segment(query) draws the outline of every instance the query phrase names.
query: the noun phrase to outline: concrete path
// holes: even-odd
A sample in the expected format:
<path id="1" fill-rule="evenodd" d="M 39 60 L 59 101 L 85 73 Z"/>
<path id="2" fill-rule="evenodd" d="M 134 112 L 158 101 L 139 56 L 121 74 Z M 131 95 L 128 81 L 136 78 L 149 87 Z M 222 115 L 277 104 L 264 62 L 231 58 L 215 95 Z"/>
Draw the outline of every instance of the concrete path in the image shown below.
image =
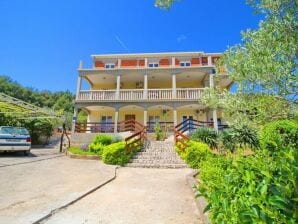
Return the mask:
<path id="1" fill-rule="evenodd" d="M 188 224 L 201 223 L 195 203 L 193 193 L 189 186 L 186 183 L 186 176 L 191 173 L 191 169 L 155 169 L 133 168 L 120 168 L 117 172 L 117 177 L 115 180 L 67 208 L 57 213 L 44 223 L 50 224 L 69 223 L 75 224 L 90 223 L 103 224 Z"/>
<path id="2" fill-rule="evenodd" d="M 0 167 L 0 223 L 19 224 L 33 223 L 53 210 L 66 204 L 113 177 L 115 172 L 115 167 L 105 165 L 98 161 L 71 159 L 62 155 L 57 154 L 57 149 L 34 149 L 30 157 L 25 157 L 20 154 L 0 154 L 0 163 L 3 167 Z"/>

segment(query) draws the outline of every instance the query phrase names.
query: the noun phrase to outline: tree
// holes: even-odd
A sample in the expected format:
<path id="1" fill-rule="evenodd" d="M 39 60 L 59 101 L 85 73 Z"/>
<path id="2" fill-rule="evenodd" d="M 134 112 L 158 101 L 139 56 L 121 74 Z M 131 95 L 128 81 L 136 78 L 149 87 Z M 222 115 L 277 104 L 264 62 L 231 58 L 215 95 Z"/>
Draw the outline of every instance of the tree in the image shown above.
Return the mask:
<path id="1" fill-rule="evenodd" d="M 220 63 L 226 65 L 227 71 L 231 78 L 239 84 L 239 91 L 247 93 L 263 92 L 271 95 L 278 96 L 292 100 L 297 101 L 298 85 L 297 67 L 298 41 L 298 23 L 297 17 L 298 1 L 288 0 L 249 0 L 248 3 L 254 8 L 256 12 L 264 14 L 264 20 L 260 22 L 258 30 L 248 30 L 242 33 L 243 43 L 229 48 L 224 54 Z"/>
<path id="2" fill-rule="evenodd" d="M 169 9 L 176 0 L 156 0 L 155 2 L 155 6 L 160 7 L 158 8 Z"/>
<path id="3" fill-rule="evenodd" d="M 238 84 L 238 91 L 234 94 L 217 90 L 210 90 L 203 97 L 202 101 L 209 107 L 223 110 L 226 117 L 230 122 L 235 124 L 246 121 L 254 124 L 261 125 L 273 120 L 287 118 L 297 112 L 297 104 L 298 82 L 297 76 L 298 30 L 297 10 L 298 2 L 290 0 L 249 0 L 248 3 L 253 6 L 257 13 L 262 13 L 264 16 L 264 20 L 260 22 L 258 30 L 249 30 L 242 32 L 243 42 L 228 49 L 218 63 L 217 68 L 218 74 L 222 65 L 226 66 L 226 71 L 230 78 Z M 216 78 L 220 78 L 219 74 Z"/>

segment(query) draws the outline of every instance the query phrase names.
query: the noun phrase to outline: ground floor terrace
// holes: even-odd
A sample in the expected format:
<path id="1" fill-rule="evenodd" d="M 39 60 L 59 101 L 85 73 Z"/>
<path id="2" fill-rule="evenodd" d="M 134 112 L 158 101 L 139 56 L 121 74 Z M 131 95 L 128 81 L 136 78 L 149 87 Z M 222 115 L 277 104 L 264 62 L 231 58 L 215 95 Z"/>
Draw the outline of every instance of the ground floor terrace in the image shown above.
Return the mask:
<path id="1" fill-rule="evenodd" d="M 169 132 L 173 131 L 174 127 L 184 121 L 189 120 L 199 121 L 202 126 L 210 127 L 220 129 L 226 125 L 222 117 L 222 112 L 220 111 L 212 110 L 204 106 L 197 103 L 184 103 L 186 104 L 165 103 L 159 102 L 161 103 L 149 104 L 143 104 L 113 103 L 115 104 L 107 103 L 102 103 L 99 105 L 76 105 L 73 126 L 73 131 L 83 133 L 94 133 L 98 132 L 111 133 L 121 132 L 121 122 L 129 120 L 134 120 L 147 127 L 147 132 L 154 132 L 154 127 L 157 122 L 160 125 L 161 129 Z M 87 122 L 82 123 L 76 122 L 76 117 L 79 109 L 88 112 L 88 117 Z M 192 125 L 190 122 L 184 125 Z"/>

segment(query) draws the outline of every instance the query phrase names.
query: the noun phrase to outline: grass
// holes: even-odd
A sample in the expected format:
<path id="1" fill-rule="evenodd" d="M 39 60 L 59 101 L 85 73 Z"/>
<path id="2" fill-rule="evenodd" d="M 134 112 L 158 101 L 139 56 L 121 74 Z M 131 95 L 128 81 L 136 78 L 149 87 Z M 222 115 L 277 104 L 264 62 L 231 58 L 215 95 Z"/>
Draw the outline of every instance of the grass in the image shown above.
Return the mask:
<path id="1" fill-rule="evenodd" d="M 71 147 L 67 150 L 73 154 L 80 155 L 93 155 L 100 156 L 96 153 L 92 152 L 88 150 L 83 150 L 78 147 Z"/>

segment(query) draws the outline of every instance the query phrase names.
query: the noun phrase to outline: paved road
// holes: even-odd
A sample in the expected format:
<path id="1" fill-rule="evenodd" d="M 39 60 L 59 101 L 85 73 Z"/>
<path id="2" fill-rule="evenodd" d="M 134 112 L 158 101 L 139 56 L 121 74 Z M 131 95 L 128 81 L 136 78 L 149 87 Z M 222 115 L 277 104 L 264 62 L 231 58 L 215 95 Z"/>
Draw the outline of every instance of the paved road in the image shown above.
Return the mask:
<path id="1" fill-rule="evenodd" d="M 120 168 L 117 172 L 117 178 L 112 182 L 108 184 L 74 204 L 63 210 L 57 213 L 44 223 L 49 224 L 57 224 L 61 223 L 84 224 L 140 224 L 186 224 L 201 223 L 195 203 L 192 191 L 186 183 L 186 175 L 191 173 L 191 169 L 153 169 L 131 168 Z"/>
<path id="2" fill-rule="evenodd" d="M 5 152 L 0 152 L 0 168 L 2 167 L 9 166 L 26 163 L 30 162 L 34 162 L 46 159 L 52 158 L 59 157 L 63 156 L 63 154 L 59 153 L 59 150 L 54 148 L 38 148 L 34 149 L 31 149 L 31 151 L 29 155 L 25 157 L 23 152 L 11 152 L 3 153 Z"/>
<path id="3" fill-rule="evenodd" d="M 71 159 L 58 153 L 58 149 L 32 149 L 32 156 L 26 157 L 19 153 L 0 154 L 0 224 L 19 224 L 31 223 L 50 213 L 54 209 L 58 208 L 75 199 L 97 186 L 110 179 L 114 176 L 115 167 L 105 165 L 98 161 L 83 160 Z"/>

